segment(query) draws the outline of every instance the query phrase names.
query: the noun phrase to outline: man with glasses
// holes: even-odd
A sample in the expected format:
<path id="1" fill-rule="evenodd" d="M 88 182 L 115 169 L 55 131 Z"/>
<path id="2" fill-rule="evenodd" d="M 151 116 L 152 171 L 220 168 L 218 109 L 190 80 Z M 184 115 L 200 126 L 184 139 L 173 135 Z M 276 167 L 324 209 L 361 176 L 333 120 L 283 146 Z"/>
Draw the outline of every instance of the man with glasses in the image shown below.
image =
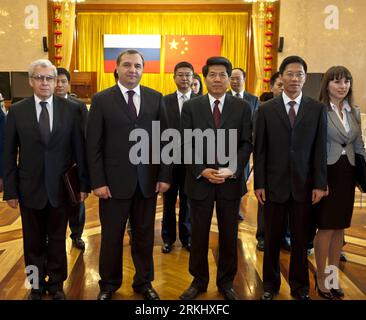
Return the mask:
<path id="1" fill-rule="evenodd" d="M 86 128 L 88 112 L 87 108 L 84 102 L 70 95 L 69 91 L 70 83 L 70 74 L 65 68 L 57 68 L 57 74 L 55 91 L 55 95 L 69 100 L 74 102 L 80 115 L 81 125 L 84 131 L 84 136 L 86 133 Z M 85 223 L 85 204 L 86 203 L 82 202 L 78 205 L 70 207 L 69 225 L 71 232 L 70 237 L 71 237 L 73 246 L 83 251 L 85 248 L 85 244 L 82 238 L 81 238 L 83 231 Z"/>
<path id="2" fill-rule="evenodd" d="M 189 200 L 191 215 L 191 247 L 189 263 L 189 271 L 193 277 L 192 285 L 179 297 L 184 300 L 190 300 L 195 298 L 202 292 L 206 292 L 209 281 L 209 273 L 208 256 L 210 228 L 213 212 L 215 206 L 219 233 L 219 242 L 216 284 L 220 293 L 228 300 L 237 300 L 238 297 L 233 287 L 233 281 L 237 271 L 237 241 L 238 229 L 237 216 L 241 198 L 247 191 L 243 177 L 244 167 L 247 163 L 252 150 L 252 142 L 251 108 L 245 100 L 236 98 L 226 95 L 232 68 L 231 62 L 223 57 L 210 57 L 203 68 L 203 74 L 208 94 L 185 102 L 182 112 L 182 128 L 188 131 L 192 130 L 206 132 L 212 136 L 214 141 L 202 143 L 202 150 L 195 138 L 184 140 L 185 152 L 189 152 L 193 155 L 192 164 L 186 163 L 185 191 Z M 222 160 L 223 156 L 228 154 L 229 149 L 233 151 L 230 160 Z M 236 141 L 231 141 L 229 133 L 234 133 Z M 231 165 L 231 161 L 235 161 L 237 165 Z M 219 135 L 225 139 L 220 141 Z"/>
<path id="3" fill-rule="evenodd" d="M 171 252 L 173 244 L 176 240 L 176 199 L 179 192 L 179 213 L 178 224 L 179 238 L 183 247 L 190 251 L 190 213 L 187 198 L 184 191 L 185 168 L 183 163 L 173 165 L 172 184 L 168 191 L 163 194 L 163 199 L 164 205 L 163 212 L 162 229 L 161 233 L 163 241 L 162 252 L 167 253 Z M 168 127 L 174 129 L 181 130 L 181 114 L 184 102 L 197 95 L 192 92 L 191 87 L 193 79 L 194 70 L 192 65 L 188 62 L 179 62 L 174 69 L 174 80 L 177 87 L 177 91 L 164 97 L 164 101 L 166 106 L 168 118 Z"/>
<path id="4" fill-rule="evenodd" d="M 302 94 L 302 89 L 306 79 L 307 65 L 301 57 L 295 56 L 289 56 L 281 63 L 279 71 L 284 90 L 280 95 L 263 104 L 258 110 L 255 129 L 254 156 L 254 184 L 255 194 L 260 204 L 264 205 L 264 242 L 263 281 L 264 293 L 260 299 L 265 300 L 272 300 L 279 291 L 281 279 L 279 257 L 282 236 L 287 224 L 288 215 L 291 234 L 291 252 L 289 278 L 291 294 L 295 299 L 310 300 L 307 249 L 309 236 L 312 231 L 311 218 L 311 206 L 319 201 L 325 195 L 327 187 L 326 170 L 326 110 L 324 105 Z"/>
<path id="5" fill-rule="evenodd" d="M 68 217 L 68 207 L 70 200 L 63 179 L 63 174 L 76 161 L 78 178 L 80 186 L 80 197 L 82 202 L 87 197 L 88 187 L 88 180 L 84 141 L 77 108 L 67 100 L 54 96 L 57 72 L 56 67 L 48 60 L 41 59 L 33 62 L 29 68 L 29 82 L 34 92 L 33 96 L 12 105 L 8 112 L 5 131 L 4 162 L 4 199 L 11 208 L 17 209 L 19 203 L 22 223 L 25 265 L 27 274 L 32 286 L 29 299 L 40 300 L 47 289 L 56 301 L 65 299 L 63 284 L 67 277 L 67 264 L 65 240 Z"/>

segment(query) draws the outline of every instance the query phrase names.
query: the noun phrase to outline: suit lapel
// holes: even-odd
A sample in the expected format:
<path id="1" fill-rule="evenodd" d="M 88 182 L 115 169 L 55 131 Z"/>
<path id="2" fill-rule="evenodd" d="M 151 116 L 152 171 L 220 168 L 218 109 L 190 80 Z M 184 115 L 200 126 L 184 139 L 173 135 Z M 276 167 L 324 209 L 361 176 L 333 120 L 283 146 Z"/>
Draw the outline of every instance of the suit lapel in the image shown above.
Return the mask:
<path id="1" fill-rule="evenodd" d="M 128 106 L 118 85 L 116 85 L 112 88 L 114 100 L 118 106 L 120 106 L 123 111 L 127 116 L 130 120 L 134 122 L 134 120 L 128 109 Z M 140 112 L 139 116 L 141 115 L 142 99 L 142 90 L 141 93 L 141 99 Z"/>
<path id="2" fill-rule="evenodd" d="M 54 95 L 53 97 L 53 112 L 52 129 L 48 144 L 49 144 L 52 142 L 56 135 L 62 125 L 62 121 L 61 116 L 63 105 L 64 102 L 56 97 Z"/>
<path id="3" fill-rule="evenodd" d="M 291 125 L 289 119 L 288 114 L 287 114 L 284 102 L 281 95 L 277 98 L 273 99 L 273 100 L 275 104 L 275 109 L 281 119 L 288 129 L 291 129 Z"/>
<path id="4" fill-rule="evenodd" d="M 224 105 L 222 111 L 220 124 L 220 128 L 222 128 L 225 122 L 232 113 L 233 105 L 232 97 L 228 96 L 225 97 Z"/>
<path id="5" fill-rule="evenodd" d="M 328 111 L 328 116 L 330 120 L 337 129 L 341 135 L 342 135 L 346 138 L 350 137 L 349 136 L 345 130 L 344 127 L 335 111 L 331 109 L 332 110 Z M 350 120 L 350 117 L 348 117 L 348 120 Z"/>
<path id="6" fill-rule="evenodd" d="M 30 99 L 29 97 L 29 107 L 27 110 L 27 116 L 26 114 L 27 119 L 31 119 L 30 124 L 31 122 L 31 128 L 34 133 L 36 137 L 42 141 L 39 125 L 37 118 L 36 108 L 35 103 L 34 97 L 33 95 Z"/>
<path id="7" fill-rule="evenodd" d="M 306 113 L 306 106 L 308 102 L 308 99 L 304 96 L 303 96 L 301 101 L 300 104 L 294 125 L 294 129 L 303 118 Z"/>
<path id="8" fill-rule="evenodd" d="M 214 123 L 213 114 L 211 108 L 209 99 L 207 93 L 201 101 L 201 106 L 202 106 L 200 111 L 202 111 L 202 117 L 206 119 L 209 127 L 211 128 L 215 128 Z"/>
<path id="9" fill-rule="evenodd" d="M 176 119 L 178 122 L 179 124 L 180 120 L 180 115 L 179 106 L 178 97 L 177 93 L 174 93 L 173 98 L 172 96 L 173 100 L 172 106 L 173 110 L 172 111 L 174 112 Z"/>

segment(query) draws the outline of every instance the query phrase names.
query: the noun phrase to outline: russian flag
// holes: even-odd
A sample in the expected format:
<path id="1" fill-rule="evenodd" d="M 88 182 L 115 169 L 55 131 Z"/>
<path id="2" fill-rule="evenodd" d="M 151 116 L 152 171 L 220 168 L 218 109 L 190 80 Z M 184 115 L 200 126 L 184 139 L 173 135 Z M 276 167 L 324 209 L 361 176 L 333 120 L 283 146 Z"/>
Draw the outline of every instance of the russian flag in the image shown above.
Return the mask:
<path id="1" fill-rule="evenodd" d="M 104 71 L 113 73 L 116 67 L 116 60 L 118 55 L 123 51 L 129 49 L 137 49 L 143 56 L 145 61 L 144 70 L 145 73 L 160 73 L 160 57 L 161 39 L 161 35 L 148 35 L 116 34 L 104 34 Z"/>

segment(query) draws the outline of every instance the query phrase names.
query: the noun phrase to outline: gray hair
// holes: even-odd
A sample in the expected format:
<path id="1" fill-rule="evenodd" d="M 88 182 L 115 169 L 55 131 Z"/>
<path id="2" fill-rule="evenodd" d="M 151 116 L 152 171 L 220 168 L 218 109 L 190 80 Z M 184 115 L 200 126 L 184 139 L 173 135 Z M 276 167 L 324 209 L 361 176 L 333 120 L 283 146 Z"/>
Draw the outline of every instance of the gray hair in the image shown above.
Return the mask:
<path id="1" fill-rule="evenodd" d="M 49 68 L 50 66 L 52 70 L 55 77 L 57 77 L 57 68 L 47 59 L 39 59 L 34 61 L 29 65 L 28 72 L 29 77 L 31 77 L 34 75 L 34 71 L 36 67 L 40 66 L 44 68 Z"/>

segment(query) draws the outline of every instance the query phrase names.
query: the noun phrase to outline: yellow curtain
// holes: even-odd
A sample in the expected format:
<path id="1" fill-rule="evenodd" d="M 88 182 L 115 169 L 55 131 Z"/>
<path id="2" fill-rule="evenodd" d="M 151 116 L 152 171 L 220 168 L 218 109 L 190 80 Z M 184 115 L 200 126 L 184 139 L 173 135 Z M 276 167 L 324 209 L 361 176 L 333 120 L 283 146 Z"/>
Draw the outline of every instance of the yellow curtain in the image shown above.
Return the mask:
<path id="1" fill-rule="evenodd" d="M 223 41 L 221 55 L 227 57 L 232 63 L 234 67 L 246 68 L 248 52 L 247 32 L 248 24 L 248 13 L 163 13 L 155 12 L 153 13 L 78 13 L 77 18 L 78 42 L 78 53 L 79 71 L 96 71 L 98 75 L 98 92 L 115 84 L 112 73 L 104 73 L 103 52 L 103 34 L 149 34 L 174 35 L 223 35 Z M 176 90 L 172 73 L 164 73 L 164 38 L 162 38 L 161 61 L 161 74 L 144 74 L 141 83 L 165 94 L 171 93 Z"/>
<path id="2" fill-rule="evenodd" d="M 254 49 L 255 71 L 255 87 L 254 95 L 260 96 L 264 90 L 264 86 L 263 77 L 264 73 L 263 69 L 265 65 L 264 55 L 265 51 L 264 49 L 265 33 L 264 35 L 265 27 L 265 2 L 259 2 L 252 4 L 252 19 L 253 31 Z"/>
<path id="3" fill-rule="evenodd" d="M 62 61 L 61 59 L 60 67 L 64 67 L 68 70 L 70 66 L 72 52 L 73 42 L 73 35 L 75 28 L 75 3 L 70 1 L 62 3 L 61 17 L 62 21 L 61 29 L 62 33 L 62 41 L 63 46 L 61 49 Z"/>

